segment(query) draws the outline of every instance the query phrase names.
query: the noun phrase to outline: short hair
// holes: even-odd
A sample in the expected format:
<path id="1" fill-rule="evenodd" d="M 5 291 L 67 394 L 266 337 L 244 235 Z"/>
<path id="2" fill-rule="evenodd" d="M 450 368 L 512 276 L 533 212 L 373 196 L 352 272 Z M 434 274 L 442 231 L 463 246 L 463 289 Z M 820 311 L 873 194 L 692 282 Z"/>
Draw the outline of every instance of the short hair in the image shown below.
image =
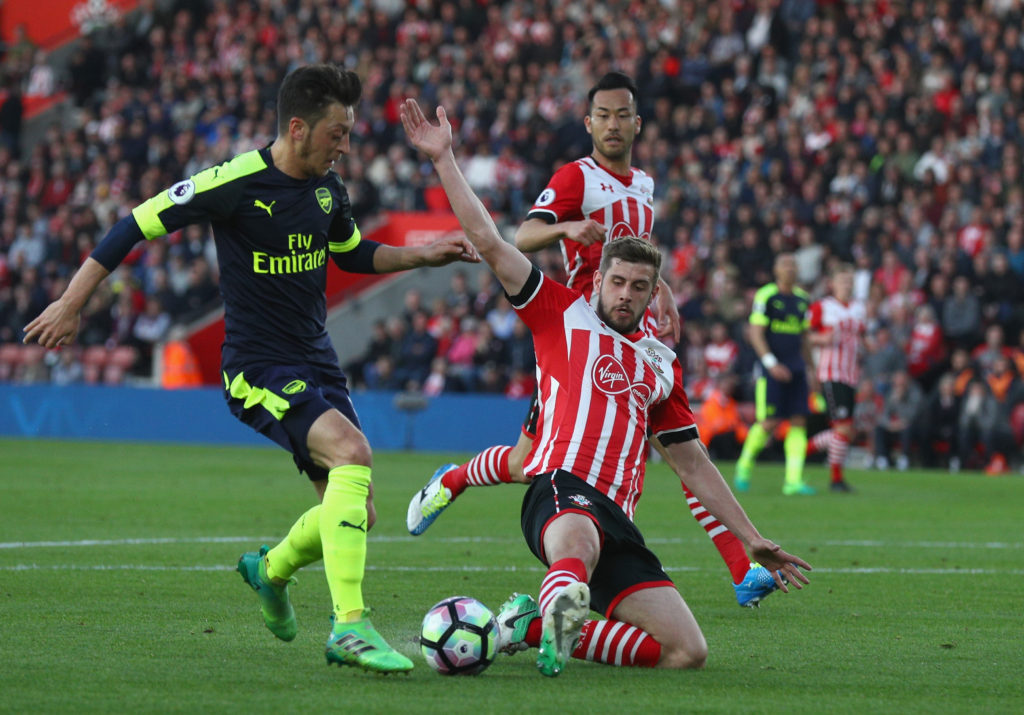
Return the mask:
<path id="1" fill-rule="evenodd" d="M 639 104 L 638 90 L 637 86 L 633 79 L 624 73 L 616 71 L 607 72 L 589 91 L 588 96 L 589 112 L 593 107 L 594 96 L 600 91 L 619 89 L 626 89 L 630 91 L 635 105 Z"/>
<path id="2" fill-rule="evenodd" d="M 283 81 L 279 90 L 277 103 L 278 119 L 278 132 L 283 135 L 287 130 L 291 117 L 298 117 L 311 126 L 315 126 L 317 122 L 326 115 L 328 106 L 334 103 L 339 103 L 348 107 L 354 107 L 359 101 L 361 94 L 361 81 L 356 73 L 332 64 L 314 64 L 297 68 L 288 74 Z"/>
<path id="3" fill-rule="evenodd" d="M 654 267 L 656 279 L 660 274 L 662 256 L 659 250 L 653 243 L 635 236 L 624 236 L 605 243 L 599 268 L 602 273 L 606 272 L 614 258 L 624 262 L 646 264 Z"/>
<path id="4" fill-rule="evenodd" d="M 831 271 L 831 275 L 834 276 L 845 273 L 855 273 L 856 269 L 850 262 L 841 261 L 834 264 Z"/>

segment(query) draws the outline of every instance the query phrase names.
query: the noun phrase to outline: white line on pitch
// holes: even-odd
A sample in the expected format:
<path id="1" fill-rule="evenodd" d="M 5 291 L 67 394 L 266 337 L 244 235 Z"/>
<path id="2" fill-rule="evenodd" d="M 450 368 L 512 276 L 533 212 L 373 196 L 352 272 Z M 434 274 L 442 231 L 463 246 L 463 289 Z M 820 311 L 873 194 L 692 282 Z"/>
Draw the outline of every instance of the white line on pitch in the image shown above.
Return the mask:
<path id="1" fill-rule="evenodd" d="M 62 548 L 200 543 L 246 544 L 275 543 L 282 537 L 268 536 L 257 537 L 237 536 L 220 537 L 177 537 L 69 540 L 64 541 L 0 542 L 0 550 L 31 548 Z M 959 542 L 913 541 L 851 540 L 825 540 L 818 546 L 835 547 L 976 549 L 1024 549 L 1024 543 L 1014 542 Z M 415 541 L 449 543 L 521 543 L 522 539 L 518 537 L 495 537 L 475 536 L 420 539 L 410 536 L 381 536 L 368 537 L 370 543 L 411 543 Z M 689 544 L 704 543 L 704 539 L 698 536 L 693 538 L 648 538 L 647 544 Z"/>
<path id="2" fill-rule="evenodd" d="M 131 564 L 86 565 L 74 564 L 54 565 L 19 564 L 0 567 L 0 571 L 140 571 L 167 572 L 218 572 L 235 571 L 235 567 L 227 565 L 202 565 L 174 566 Z M 875 568 L 815 568 L 814 574 L 837 574 L 841 575 L 862 574 L 942 575 L 1003 575 L 1024 576 L 1024 570 L 1014 569 L 894 568 L 879 567 Z M 528 572 L 540 573 L 545 570 L 538 566 L 401 566 L 382 566 L 366 565 L 366 571 L 391 572 L 457 573 Z M 713 569 L 691 567 L 675 567 L 669 566 L 664 568 L 668 572 L 705 572 Z M 323 571 L 322 566 L 305 567 L 304 571 Z"/>

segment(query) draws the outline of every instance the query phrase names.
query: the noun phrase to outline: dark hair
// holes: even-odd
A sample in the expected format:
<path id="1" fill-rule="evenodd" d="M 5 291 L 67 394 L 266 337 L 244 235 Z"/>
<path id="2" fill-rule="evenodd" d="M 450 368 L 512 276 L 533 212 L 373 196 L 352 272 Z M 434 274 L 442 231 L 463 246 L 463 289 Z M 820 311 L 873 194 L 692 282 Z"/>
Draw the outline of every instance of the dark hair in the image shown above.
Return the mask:
<path id="1" fill-rule="evenodd" d="M 298 68 L 288 74 L 284 79 L 279 90 L 277 103 L 278 119 L 278 132 L 284 134 L 292 117 L 299 117 L 312 127 L 325 116 L 328 105 L 338 103 L 348 107 L 354 107 L 359 101 L 361 94 L 361 81 L 356 73 L 331 64 L 315 64 Z"/>
<path id="2" fill-rule="evenodd" d="M 638 104 L 638 89 L 632 78 L 622 72 L 612 71 L 607 73 L 589 90 L 588 97 L 588 102 L 592 110 L 594 98 L 597 92 L 607 90 L 622 89 L 626 89 L 630 91 L 635 105 Z"/>
<path id="3" fill-rule="evenodd" d="M 603 274 L 610 265 L 612 260 L 617 258 L 623 262 L 645 264 L 653 266 L 655 270 L 655 277 L 660 275 L 662 256 L 657 247 L 649 241 L 633 236 L 624 236 L 605 243 L 599 269 Z"/>

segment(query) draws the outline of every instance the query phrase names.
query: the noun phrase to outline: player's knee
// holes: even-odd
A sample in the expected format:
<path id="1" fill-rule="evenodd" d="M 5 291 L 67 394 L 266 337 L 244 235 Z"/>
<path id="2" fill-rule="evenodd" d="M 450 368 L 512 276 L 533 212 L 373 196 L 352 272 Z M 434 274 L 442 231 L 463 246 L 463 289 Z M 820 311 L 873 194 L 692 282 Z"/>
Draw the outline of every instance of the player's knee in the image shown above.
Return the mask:
<path id="1" fill-rule="evenodd" d="M 661 657 L 658 663 L 658 668 L 675 669 L 700 669 L 704 667 L 708 653 L 706 642 L 702 637 L 698 642 L 675 644 L 667 646 L 663 645 Z"/>
<path id="2" fill-rule="evenodd" d="M 335 466 L 350 464 L 353 465 L 372 466 L 372 451 L 368 441 L 362 433 L 357 433 L 353 436 L 336 440 L 331 446 L 326 458 L 328 462 Z"/>

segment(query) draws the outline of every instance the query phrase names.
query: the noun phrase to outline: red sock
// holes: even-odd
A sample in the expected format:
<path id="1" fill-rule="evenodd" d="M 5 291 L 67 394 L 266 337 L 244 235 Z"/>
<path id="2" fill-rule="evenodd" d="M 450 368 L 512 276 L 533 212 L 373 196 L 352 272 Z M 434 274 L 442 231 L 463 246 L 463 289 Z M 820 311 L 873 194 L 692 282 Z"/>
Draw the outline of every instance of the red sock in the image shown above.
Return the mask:
<path id="1" fill-rule="evenodd" d="M 740 583 L 750 568 L 750 560 L 740 540 L 714 517 L 706 509 L 685 485 L 682 486 L 692 515 L 705 530 L 715 546 L 730 572 L 735 585 Z"/>
<path id="2" fill-rule="evenodd" d="M 655 667 L 660 659 L 662 649 L 660 644 L 649 634 L 639 628 L 620 621 L 610 620 L 587 620 L 583 625 L 581 638 L 572 655 L 574 658 L 620 666 Z"/>
<path id="3" fill-rule="evenodd" d="M 488 486 L 511 482 L 511 477 L 508 465 L 508 458 L 512 448 L 508 446 L 495 446 L 487 449 L 477 455 L 467 463 L 453 469 L 443 475 L 441 479 L 442 485 L 449 489 L 453 500 L 469 486 Z"/>
<path id="4" fill-rule="evenodd" d="M 830 447 L 834 432 L 830 429 L 818 433 L 807 442 L 807 456 L 811 455 L 815 453 L 824 451 Z"/>
<path id="5" fill-rule="evenodd" d="M 545 612 L 548 605 L 563 588 L 575 582 L 587 583 L 587 575 L 585 566 L 582 560 L 575 558 L 565 558 L 552 563 L 542 582 L 539 595 L 538 602 L 541 615 Z"/>
<path id="6" fill-rule="evenodd" d="M 836 430 L 834 436 L 829 446 L 828 455 L 828 459 L 831 469 L 831 481 L 835 483 L 843 480 L 843 465 L 849 449 L 849 442 L 847 437 Z"/>

